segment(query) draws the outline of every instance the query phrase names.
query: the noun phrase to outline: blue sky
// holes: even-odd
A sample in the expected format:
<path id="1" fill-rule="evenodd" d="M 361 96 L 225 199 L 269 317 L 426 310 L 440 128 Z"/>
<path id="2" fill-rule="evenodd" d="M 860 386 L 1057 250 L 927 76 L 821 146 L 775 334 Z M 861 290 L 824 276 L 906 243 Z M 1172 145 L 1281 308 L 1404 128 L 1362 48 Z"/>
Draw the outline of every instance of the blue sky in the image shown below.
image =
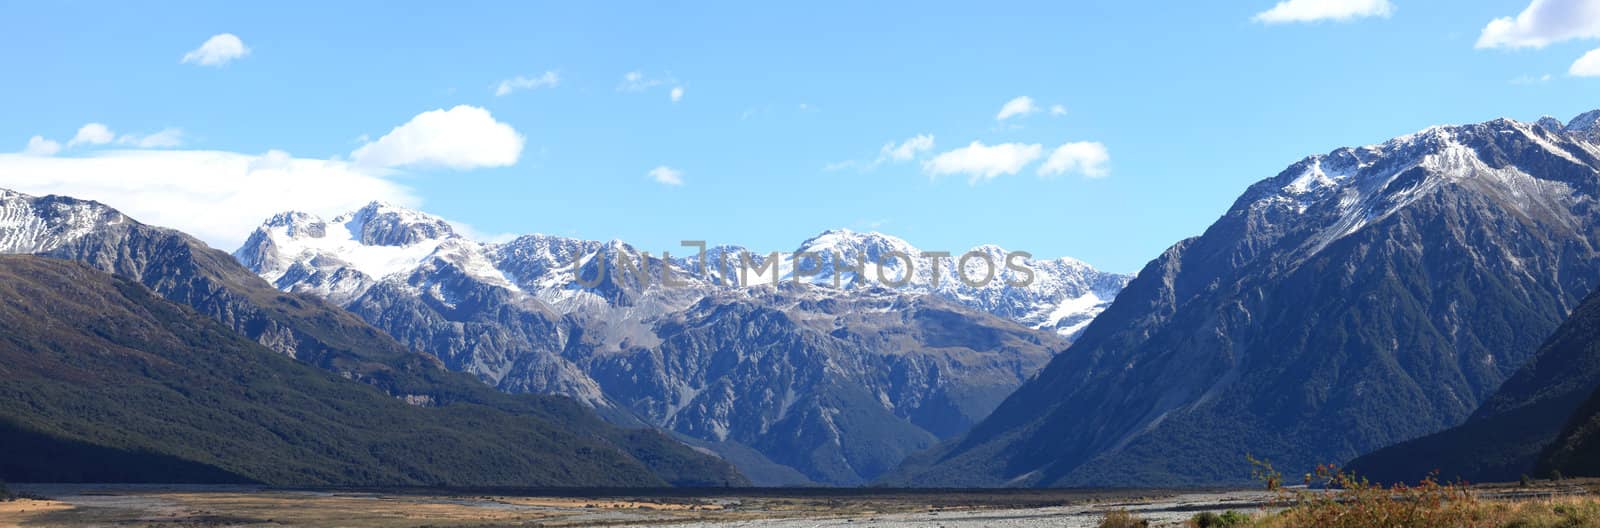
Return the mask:
<path id="1" fill-rule="evenodd" d="M 782 251 L 827 228 L 875 229 L 905 238 L 924 249 L 957 251 L 988 242 L 1045 256 L 1074 256 L 1107 270 L 1132 272 L 1172 243 L 1202 231 L 1250 184 L 1309 154 L 1376 142 L 1435 124 L 1555 115 L 1563 120 L 1600 106 L 1600 81 L 1575 63 L 1600 44 L 1596 1 L 1298 0 L 1284 9 L 1360 11 L 1341 19 L 1270 22 L 1258 16 L 1278 1 L 887 3 L 883 2 L 441 3 L 194 3 L 0 2 L 1 124 L 0 153 L 0 186 L 33 193 L 64 192 L 99 199 L 149 222 L 180 227 L 230 251 L 268 211 L 296 208 L 331 214 L 376 197 L 401 201 L 464 224 L 483 236 L 532 232 L 629 241 L 649 251 L 674 250 L 683 238 Z M 235 35 L 248 53 L 232 54 L 184 56 L 219 34 Z M 882 149 L 918 136 L 932 136 L 931 146 L 888 156 Z M 996 119 L 1006 103 L 1024 95 L 1037 111 Z M 1056 148 L 1076 143 L 1053 174 L 1039 175 Z M 519 77 L 535 85 L 497 96 L 500 82 Z M 1014 152 L 959 150 L 974 143 L 1019 146 Z M 660 166 L 681 183 L 661 183 L 651 173 Z M 1489 36 L 1490 21 L 1521 15 Z"/>

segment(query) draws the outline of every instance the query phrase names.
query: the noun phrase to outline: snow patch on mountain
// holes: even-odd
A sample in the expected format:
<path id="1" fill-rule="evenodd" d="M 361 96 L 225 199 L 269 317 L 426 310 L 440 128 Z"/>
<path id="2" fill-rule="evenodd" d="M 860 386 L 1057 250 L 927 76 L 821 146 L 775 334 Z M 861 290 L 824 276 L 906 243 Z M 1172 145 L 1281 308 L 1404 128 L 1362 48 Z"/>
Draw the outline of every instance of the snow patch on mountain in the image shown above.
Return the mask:
<path id="1" fill-rule="evenodd" d="M 771 287 L 779 283 L 803 283 L 827 289 L 856 290 L 883 286 L 905 295 L 934 295 L 1035 328 L 1052 329 L 1065 336 L 1074 336 L 1112 300 L 1131 276 L 1101 272 L 1076 259 L 1037 260 L 991 245 L 941 256 L 925 256 L 923 250 L 902 239 L 885 234 L 838 229 L 823 232 L 769 263 L 770 256 L 735 246 L 712 247 L 702 255 L 651 255 L 620 241 L 600 242 L 537 234 L 523 236 L 504 243 L 482 243 L 460 236 L 443 220 L 422 212 L 377 202 L 329 221 L 304 212 L 285 212 L 265 221 L 234 256 L 280 289 L 311 292 L 341 303 L 351 302 L 379 281 L 397 280 L 415 285 L 428 282 L 413 276 L 437 259 L 484 283 L 528 296 L 560 313 L 604 312 L 606 318 L 636 321 L 687 307 L 710 291 Z M 664 287 L 661 270 L 665 261 L 678 288 Z M 444 304 L 454 303 L 444 292 L 424 292 Z M 642 268 L 643 277 L 629 266 Z"/>
<path id="2" fill-rule="evenodd" d="M 49 251 L 78 239 L 105 225 L 113 225 L 126 221 L 124 217 L 97 203 L 65 199 L 59 200 L 52 196 L 36 197 L 0 188 L 0 253 L 37 253 Z"/>
<path id="3" fill-rule="evenodd" d="M 1549 122 L 1525 123 L 1504 119 L 1470 125 L 1432 127 L 1379 144 L 1334 150 L 1328 154 L 1309 157 L 1252 188 L 1230 214 L 1253 210 L 1258 215 L 1274 209 L 1298 215 L 1314 214 L 1332 216 L 1316 222 L 1324 226 L 1303 244 L 1302 258 L 1314 255 L 1336 241 L 1401 210 L 1440 185 L 1467 185 L 1492 187 L 1512 198 L 1506 202 L 1525 214 L 1543 215 L 1557 205 L 1549 202 L 1549 197 L 1563 195 L 1571 191 L 1569 184 L 1536 178 L 1516 167 L 1484 160 L 1485 154 L 1462 138 L 1494 134 L 1538 145 L 1543 151 L 1576 167 L 1588 166 L 1574 152 L 1555 144 L 1562 137 L 1586 130 L 1600 114 L 1579 116 L 1561 130 L 1552 130 Z M 1593 158 L 1600 150 L 1580 143 L 1565 142 L 1588 150 Z"/>

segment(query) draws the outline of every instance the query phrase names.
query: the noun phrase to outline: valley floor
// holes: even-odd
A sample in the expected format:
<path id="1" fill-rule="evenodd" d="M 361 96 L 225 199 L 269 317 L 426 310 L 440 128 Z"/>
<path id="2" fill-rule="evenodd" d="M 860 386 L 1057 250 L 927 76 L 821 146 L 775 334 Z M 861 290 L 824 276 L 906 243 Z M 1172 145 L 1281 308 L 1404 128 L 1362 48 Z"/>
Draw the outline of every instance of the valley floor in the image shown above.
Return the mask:
<path id="1" fill-rule="evenodd" d="M 1304 525 L 1326 526 L 1333 517 L 1343 526 L 1369 526 L 1359 519 L 1382 513 L 1392 504 L 1399 510 L 1411 511 L 1380 491 L 1375 504 L 1350 494 L 1336 503 L 1304 506 L 1276 515 L 1282 495 L 1240 490 L 1022 490 L 722 489 L 640 491 L 531 490 L 486 492 L 423 490 L 293 490 L 232 486 L 62 485 L 13 485 L 12 490 L 37 498 L 0 502 L 0 527 L 242 526 L 309 527 L 676 526 L 697 528 L 938 527 L 1098 527 L 1108 512 L 1125 511 L 1153 526 L 1184 526 L 1200 512 L 1241 511 L 1254 519 L 1245 525 L 1274 528 Z M 1447 526 L 1600 526 L 1600 481 L 1579 480 L 1518 485 L 1483 485 L 1470 487 L 1471 499 L 1449 501 L 1413 523 L 1385 523 L 1397 526 L 1435 526 L 1440 518 L 1455 518 Z"/>
<path id="2" fill-rule="evenodd" d="M 817 489 L 763 490 L 666 490 L 660 493 L 623 492 L 483 493 L 400 491 L 344 491 L 286 490 L 231 486 L 12 485 L 14 490 L 46 499 L 0 502 L 0 526 L 200 526 L 411 527 L 546 526 L 820 527 L 833 526 L 868 527 L 1063 527 L 1095 527 L 1106 510 L 1128 509 L 1160 525 L 1179 523 L 1200 511 L 1259 511 L 1269 495 L 1255 491 L 1085 490 L 1010 490 L 955 492 Z"/>

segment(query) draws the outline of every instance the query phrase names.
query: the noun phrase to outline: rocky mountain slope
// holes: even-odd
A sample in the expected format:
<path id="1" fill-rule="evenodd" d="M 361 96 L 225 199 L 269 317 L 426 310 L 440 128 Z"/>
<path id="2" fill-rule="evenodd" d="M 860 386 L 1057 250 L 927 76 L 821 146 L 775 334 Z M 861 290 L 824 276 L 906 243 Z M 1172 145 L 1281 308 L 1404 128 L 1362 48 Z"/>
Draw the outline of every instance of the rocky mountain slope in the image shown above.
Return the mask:
<path id="1" fill-rule="evenodd" d="M 1558 127 L 1552 119 L 1531 124 L 1502 119 L 1474 125 L 1436 127 L 1378 144 L 1310 157 L 1253 186 L 1201 236 L 1180 242 L 1150 263 L 1068 349 L 965 436 L 909 461 L 886 481 L 914 485 L 1198 484 L 1248 480 L 1247 455 L 1268 459 L 1292 474 L 1322 462 L 1340 462 L 1376 448 L 1435 432 L 1461 422 L 1527 359 L 1600 279 L 1600 211 L 1596 207 L 1600 147 L 1593 140 L 1593 112 Z"/>
<path id="2" fill-rule="evenodd" d="M 187 307 L 164 300 L 137 283 L 72 262 L 27 255 L 0 255 L 0 424 L 0 478 L 30 482 L 254 482 L 281 485 L 661 486 L 667 483 L 637 459 L 603 438 L 530 416 L 501 416 L 482 406 L 420 407 L 267 349 Z"/>
<path id="3" fill-rule="evenodd" d="M 1374 480 L 1392 482 L 1414 482 L 1436 470 L 1444 480 L 1463 479 L 1473 482 L 1509 482 L 1534 473 L 1540 455 L 1565 429 L 1585 422 L 1593 414 L 1580 412 L 1600 384 L 1600 295 L 1590 294 L 1554 332 L 1538 351 L 1462 424 L 1440 432 L 1384 448 L 1355 459 L 1348 465 L 1349 469 Z M 1576 449 L 1577 441 L 1566 441 L 1561 444 Z"/>
<path id="4" fill-rule="evenodd" d="M 75 261 L 132 280 L 169 300 L 190 307 L 251 340 L 293 358 L 374 387 L 394 397 L 418 406 L 451 408 L 466 413 L 482 413 L 484 427 L 521 427 L 531 420 L 551 429 L 563 429 L 585 437 L 600 438 L 650 467 L 662 481 L 677 484 L 718 484 L 743 481 L 730 466 L 654 431 L 622 429 L 602 422 L 590 411 L 562 397 L 514 396 L 494 391 L 468 376 L 446 370 L 437 357 L 413 351 L 350 313 L 313 296 L 284 293 L 277 290 L 227 255 L 179 232 L 142 224 L 102 204 L 57 196 L 35 197 L 0 189 L 0 253 L 25 253 Z"/>
<path id="5" fill-rule="evenodd" d="M 999 248 L 979 248 L 995 259 L 995 279 L 977 286 L 962 283 L 952 270 L 960 256 L 944 258 L 937 285 L 931 263 L 906 242 L 880 234 L 830 231 L 774 258 L 727 246 L 708 249 L 704 264 L 690 247 L 675 256 L 651 255 L 628 245 L 531 234 L 502 244 L 483 244 L 462 237 L 437 217 L 376 202 L 329 221 L 304 213 L 277 214 L 254 233 L 234 257 L 283 290 L 315 294 L 341 305 L 410 346 L 436 354 L 451 369 L 467 372 L 507 392 L 568 394 L 619 420 L 640 419 L 717 450 L 765 483 L 857 484 L 871 479 L 907 455 L 970 427 L 1039 367 L 1121 289 L 1126 277 L 1099 272 L 1074 260 L 1034 261 L 1034 285 L 1022 289 L 1005 283 L 1021 281 Z M 853 266 L 864 255 L 875 261 L 892 250 L 917 258 L 911 283 L 891 289 L 878 282 L 876 264 L 833 276 L 834 259 Z M 904 276 L 906 264 L 896 260 L 883 269 L 897 278 Z M 746 257 L 756 269 L 741 269 Z"/>

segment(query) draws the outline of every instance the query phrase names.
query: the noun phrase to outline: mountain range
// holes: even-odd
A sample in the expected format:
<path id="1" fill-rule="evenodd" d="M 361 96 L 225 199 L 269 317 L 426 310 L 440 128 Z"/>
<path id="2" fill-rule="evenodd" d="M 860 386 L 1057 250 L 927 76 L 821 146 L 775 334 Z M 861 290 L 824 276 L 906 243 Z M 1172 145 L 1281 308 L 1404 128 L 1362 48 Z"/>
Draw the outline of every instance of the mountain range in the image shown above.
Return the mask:
<path id="1" fill-rule="evenodd" d="M 949 486 L 1214 484 L 1249 480 L 1247 457 L 1270 460 L 1292 474 L 1460 424 L 1528 359 L 1600 280 L 1597 112 L 1564 123 L 1548 118 L 1532 124 L 1501 119 L 1479 124 L 1435 127 L 1379 144 L 1311 156 L 1250 187 L 1204 234 L 1178 243 L 1149 263 L 1078 339 L 971 431 L 911 460 L 882 480 L 891 484 Z"/>
<path id="2" fill-rule="evenodd" d="M 503 243 L 481 243 L 462 236 L 441 218 L 389 204 L 375 203 L 328 220 L 303 212 L 286 212 L 266 220 L 233 256 L 281 290 L 316 295 L 340 305 L 408 345 L 507 392 L 569 395 L 621 423 L 638 419 L 731 459 L 760 484 L 862 484 L 891 468 L 906 456 L 966 430 L 1051 358 L 1118 293 L 1128 277 L 1096 270 L 1077 260 L 1011 260 L 1027 271 L 1006 267 L 1009 252 L 994 246 L 975 248 L 976 256 L 923 258 L 923 251 L 891 235 L 832 230 L 801 243 L 793 252 L 756 254 L 737 246 L 707 247 L 704 264 L 699 256 L 652 255 L 620 241 L 602 242 L 531 234 Z M 953 266 L 964 263 L 969 269 L 964 282 Z"/>
<path id="3" fill-rule="evenodd" d="M 41 451 L 9 453 L 5 473 L 96 480 L 94 472 L 39 473 L 37 452 L 96 453 L 119 461 L 135 455 L 140 464 L 181 463 L 191 478 L 281 484 L 419 484 L 561 486 L 604 485 L 728 485 L 748 482 L 731 466 L 651 429 L 615 427 L 566 397 L 501 394 L 470 376 L 446 370 L 436 357 L 411 350 L 351 314 L 316 297 L 278 291 L 227 255 L 179 232 L 142 224 L 102 204 L 58 196 L 36 197 L 0 189 L 0 254 L 25 254 L 79 264 L 56 267 L 33 260 L 10 260 L 15 296 L 7 297 L 4 428 L 7 444 L 36 446 Z M 265 349 L 293 362 L 278 361 L 262 353 Z M 199 314 L 216 325 L 201 324 L 190 314 Z"/>
<path id="4" fill-rule="evenodd" d="M 288 485 L 637 486 L 677 485 L 1144 486 L 1233 484 L 1249 480 L 1250 458 L 1268 460 L 1292 475 L 1322 463 L 1340 463 L 1377 480 L 1410 481 L 1438 468 L 1445 477 L 1505 481 L 1522 474 L 1600 475 L 1600 131 L 1600 110 L 1563 122 L 1552 118 L 1433 127 L 1381 143 L 1310 156 L 1249 187 L 1203 234 L 1174 244 L 1130 279 L 1068 258 L 1048 260 L 990 245 L 955 255 L 935 254 L 883 233 L 830 230 L 779 253 L 722 245 L 652 254 L 627 244 L 534 234 L 486 244 L 428 213 L 379 202 L 332 218 L 290 211 L 269 218 L 230 256 L 177 231 L 145 225 L 97 202 L 0 191 L 0 301 L 0 441 L 0 476 L 25 480 L 247 482 Z"/>

